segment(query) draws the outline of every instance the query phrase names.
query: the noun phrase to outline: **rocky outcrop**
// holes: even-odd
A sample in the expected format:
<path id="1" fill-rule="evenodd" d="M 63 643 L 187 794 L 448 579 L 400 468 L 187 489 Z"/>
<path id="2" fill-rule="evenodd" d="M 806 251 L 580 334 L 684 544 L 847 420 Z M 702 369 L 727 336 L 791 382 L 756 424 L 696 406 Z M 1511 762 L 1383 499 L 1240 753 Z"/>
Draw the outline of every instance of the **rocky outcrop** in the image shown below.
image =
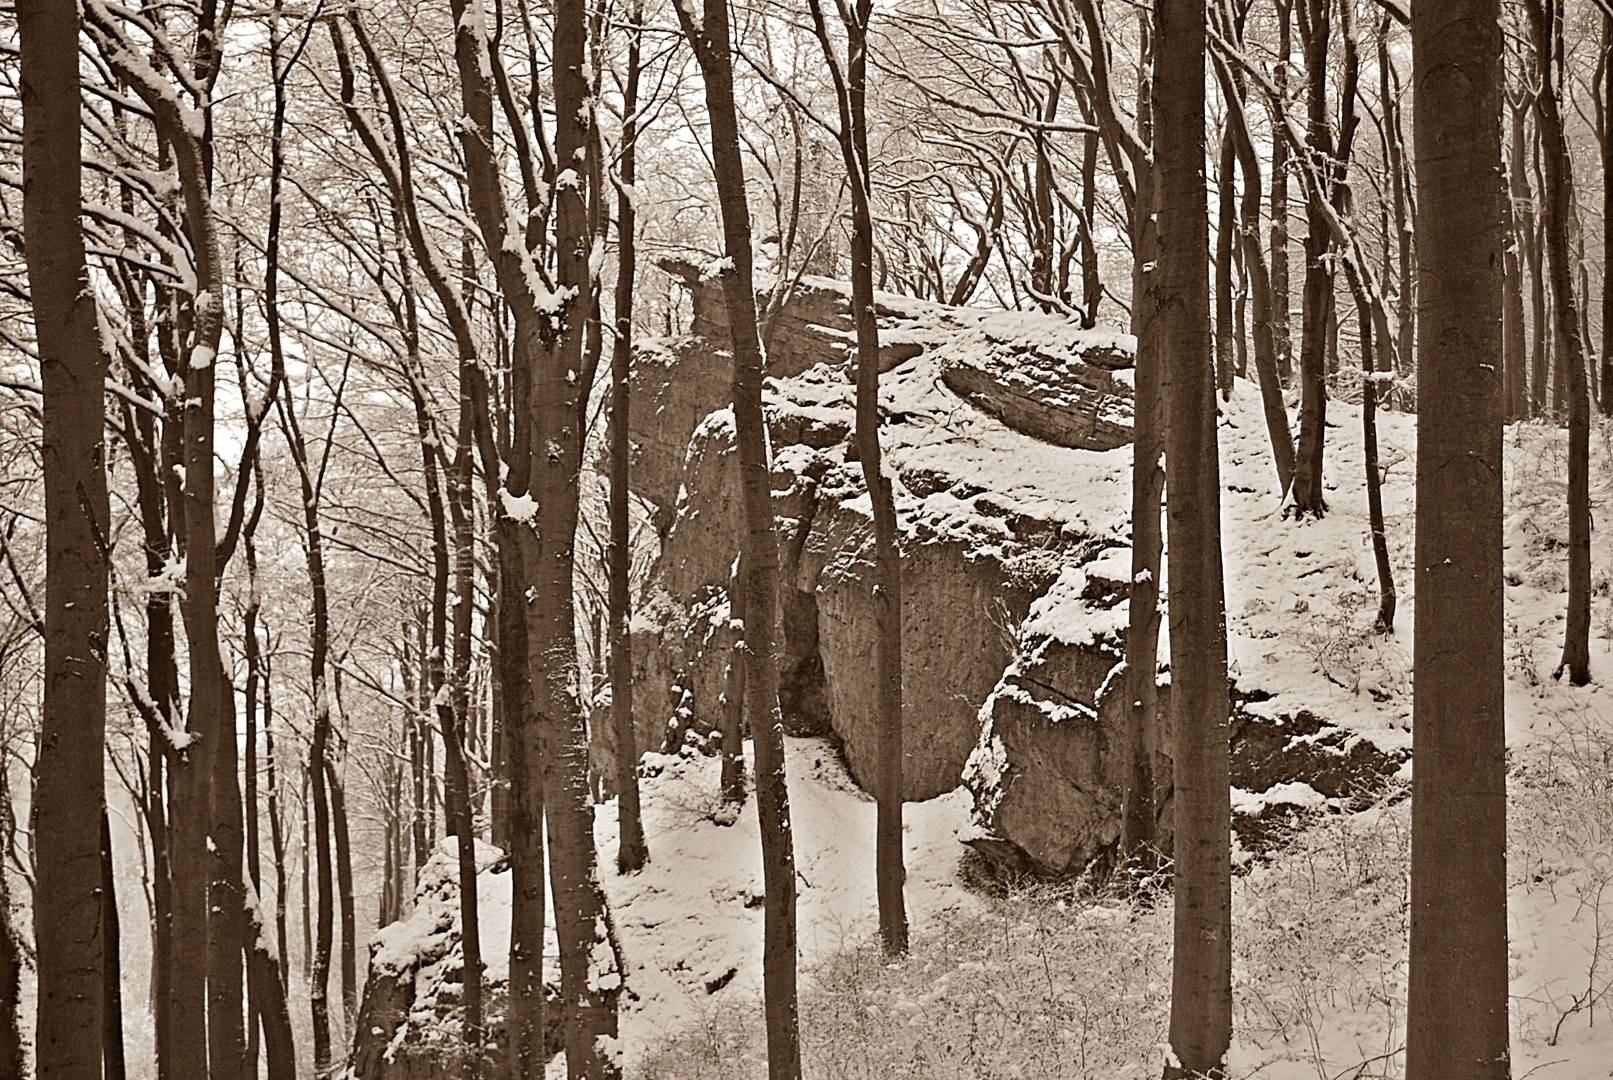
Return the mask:
<path id="1" fill-rule="evenodd" d="M 1129 720 L 1123 682 L 1127 548 L 1111 548 L 1085 567 L 1066 568 L 1052 588 L 1036 601 L 1021 631 L 1019 652 L 980 710 L 980 736 L 962 777 L 975 800 L 974 824 L 963 840 L 985 857 L 997 874 L 1011 876 L 1068 877 L 1109 858 L 1119 837 L 1124 763 L 1122 753 Z M 1162 688 L 1161 708 L 1144 738 L 1154 756 L 1157 827 L 1169 836 L 1171 777 L 1163 727 L 1169 688 Z"/>
<path id="2" fill-rule="evenodd" d="M 450 1080 L 462 1076 L 466 1047 L 461 1037 L 463 974 L 457 855 L 453 837 L 441 841 L 419 872 L 414 909 L 407 918 L 380 929 L 371 942 L 369 967 L 348 1068 L 353 1080 Z M 483 930 L 484 1002 L 487 1042 L 480 1072 L 490 1076 L 501 1067 L 507 979 L 510 877 L 508 860 L 501 850 L 477 841 L 478 903 Z M 561 1008 L 545 1009 L 545 1061 L 559 1052 L 563 1041 Z M 546 944 L 545 971 L 557 971 L 553 937 Z M 546 998 L 557 1005 L 558 991 L 546 985 Z"/>
<path id="3" fill-rule="evenodd" d="M 1068 876 L 1112 857 L 1119 830 L 1121 738 L 1129 721 L 1120 668 L 1129 576 L 1129 454 L 1109 452 L 1130 438 L 1130 338 L 1107 331 L 1085 331 L 1053 316 L 957 309 L 880 294 L 882 448 L 895 483 L 903 573 L 905 797 L 919 800 L 952 789 L 962 775 L 976 798 L 976 823 L 969 841 L 999 873 Z M 847 362 L 854 340 L 845 285 L 807 277 L 783 292 L 768 292 L 769 379 L 764 400 L 772 451 L 774 508 L 779 529 L 781 701 L 787 731 L 838 734 L 852 778 L 868 789 L 876 769 L 869 502 L 851 441 L 854 394 Z M 633 420 L 637 488 L 661 510 L 663 551 L 634 618 L 638 750 L 709 747 L 734 639 L 727 599 L 741 517 L 728 396 L 727 325 L 716 283 L 685 265 L 675 269 L 694 296 L 694 337 L 639 345 L 641 389 Z M 1401 759 L 1309 715 L 1263 717 L 1254 693 L 1234 694 L 1232 757 L 1239 837 L 1251 851 L 1309 807 L 1347 805 L 1353 791 L 1378 791 Z M 1157 842 L 1169 851 L 1173 806 L 1164 685 L 1145 740 L 1154 759 Z"/>
<path id="4" fill-rule="evenodd" d="M 1130 339 L 1080 330 L 1059 317 L 1020 313 L 1007 317 L 880 294 L 876 308 L 881 323 L 885 454 L 896 475 L 903 573 L 905 796 L 922 800 L 952 789 L 978 736 L 978 709 L 1009 663 L 1019 622 L 1063 566 L 1094 551 L 1090 527 L 1073 502 L 1042 499 L 1013 477 L 1025 462 L 976 447 L 985 430 L 1017 437 L 996 418 L 1010 411 L 976 407 L 946 388 L 937 355 L 962 357 L 995 341 L 1027 355 L 1044 355 L 1041 370 L 1075 373 L 1116 398 L 1125 384 L 1109 375 Z M 770 378 L 764 403 L 772 446 L 774 504 L 780 531 L 781 702 L 787 731 L 839 735 L 853 778 L 868 786 L 875 754 L 871 528 L 867 497 L 851 440 L 854 395 L 847 363 L 854 339 L 845 285 L 805 277 L 765 316 Z M 635 719 L 641 750 L 705 745 L 718 716 L 732 641 L 727 597 L 742 516 L 725 377 L 727 327 L 716 285 L 685 263 L 670 265 L 695 300 L 694 337 L 639 345 L 643 382 L 634 411 L 635 488 L 662 509 L 662 554 L 635 618 Z M 1086 364 L 1077 358 L 1093 348 L 1103 357 Z M 1067 379 L 1069 396 L 1090 391 Z M 686 448 L 675 470 L 672 447 Z"/>
<path id="5" fill-rule="evenodd" d="M 1058 446 L 1105 451 L 1131 442 L 1131 387 L 1114 373 L 1131 367 L 1133 361 L 1128 340 L 1112 332 L 1098 330 L 1048 335 L 1044 327 L 1024 324 L 1023 320 L 994 318 L 956 338 L 937 353 L 944 381 L 951 390 L 1015 430 Z"/>
<path id="6" fill-rule="evenodd" d="M 980 737 L 963 775 L 975 802 L 974 822 L 964 838 L 999 876 L 1068 877 L 1112 863 L 1119 837 L 1124 778 L 1121 753 L 1128 723 L 1123 662 L 1129 549 L 1116 546 L 1082 567 L 1066 569 L 1055 586 L 1035 602 L 1021 632 L 1020 651 L 981 709 Z M 1258 708 L 1265 695 L 1233 689 L 1230 734 L 1233 827 L 1244 850 L 1259 853 L 1282 839 L 1304 813 L 1360 807 L 1380 796 L 1407 757 L 1405 751 L 1384 751 L 1360 734 L 1334 726 L 1303 710 L 1294 715 L 1263 716 Z M 1173 847 L 1173 791 L 1168 720 L 1170 686 L 1160 685 L 1158 711 L 1143 736 L 1152 758 L 1155 787 L 1156 846 L 1167 856 Z"/>

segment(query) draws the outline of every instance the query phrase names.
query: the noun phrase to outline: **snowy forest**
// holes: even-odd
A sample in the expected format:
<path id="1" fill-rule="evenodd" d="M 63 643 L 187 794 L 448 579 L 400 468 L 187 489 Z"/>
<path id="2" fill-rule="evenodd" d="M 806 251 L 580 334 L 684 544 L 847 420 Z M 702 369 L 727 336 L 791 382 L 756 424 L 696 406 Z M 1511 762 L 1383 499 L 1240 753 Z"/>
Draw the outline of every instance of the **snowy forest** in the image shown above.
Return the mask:
<path id="1" fill-rule="evenodd" d="M 1613 380 L 1613 3 L 1555 0 L 0 0 L 0 1076 L 46 1080 L 887 1080 L 1523 1080 L 1604 1078 L 1613 1060 Z"/>

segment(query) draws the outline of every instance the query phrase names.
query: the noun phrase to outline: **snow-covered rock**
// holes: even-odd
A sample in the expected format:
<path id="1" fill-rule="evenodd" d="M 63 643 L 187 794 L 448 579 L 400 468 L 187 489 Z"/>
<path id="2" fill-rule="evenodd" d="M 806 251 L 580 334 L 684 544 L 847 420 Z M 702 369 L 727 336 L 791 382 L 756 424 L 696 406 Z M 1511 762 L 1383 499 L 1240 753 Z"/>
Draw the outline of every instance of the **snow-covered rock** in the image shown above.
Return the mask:
<path id="1" fill-rule="evenodd" d="M 354 1080 L 449 1080 L 460 1075 L 466 1047 L 461 1037 L 464 958 L 461 943 L 461 912 L 456 838 L 439 839 L 434 851 L 418 872 L 414 908 L 406 918 L 379 929 L 371 940 L 369 967 L 346 1076 Z M 477 894 L 484 981 L 484 1013 L 489 1051 L 503 1042 L 503 1012 L 508 976 L 511 892 L 510 864 L 503 850 L 477 840 Z M 546 1044 L 551 1056 L 561 1047 L 560 1008 L 550 1008 L 545 1013 Z M 558 977 L 558 951 L 551 926 L 545 942 L 545 971 Z M 483 1074 L 500 1064 L 491 1058 L 484 1061 Z"/>
<path id="2" fill-rule="evenodd" d="M 1096 572 L 1072 566 L 1035 604 L 1022 630 L 1019 652 L 980 710 L 980 736 L 964 771 L 964 782 L 974 799 L 973 825 L 963 838 L 1001 874 L 1061 877 L 1079 873 L 1092 861 L 1108 858 L 1119 838 L 1127 716 L 1123 661 L 1126 618 L 1125 585 L 1103 572 L 1130 551 L 1115 547 L 1090 565 Z M 1154 755 L 1157 824 L 1162 833 L 1170 833 L 1170 763 L 1163 729 L 1169 687 L 1163 687 L 1159 714 L 1144 736 Z"/>
<path id="3" fill-rule="evenodd" d="M 1038 386 L 1014 388 L 1050 407 L 1087 395 L 1103 396 L 1108 448 L 1130 413 L 1112 369 L 1129 361 L 1130 337 L 1106 331 L 1083 331 L 1063 318 L 1035 313 L 988 313 L 879 294 L 876 306 L 882 328 L 882 442 L 889 472 L 895 473 L 903 570 L 905 796 L 920 801 L 953 789 L 978 735 L 978 709 L 1009 663 L 1019 622 L 1061 569 L 1115 541 L 1095 539 L 1079 498 L 1030 472 L 1058 473 L 1060 463 L 1037 458 L 1042 449 L 1070 452 L 1013 429 L 1013 410 L 993 406 L 995 393 L 961 398 L 944 382 L 941 357 L 1002 375 L 1008 358 L 1035 358 Z M 841 738 L 851 775 L 866 788 L 873 778 L 876 747 L 871 511 L 851 436 L 854 424 L 849 299 L 842 283 L 807 277 L 767 322 L 770 377 L 764 399 L 772 450 L 774 508 L 780 531 L 779 675 L 786 730 L 793 734 L 835 733 Z M 646 449 L 687 441 L 658 565 L 635 624 L 635 706 L 641 751 L 702 742 L 718 717 L 733 638 L 727 595 L 743 518 L 730 413 L 709 372 L 727 361 L 726 319 L 713 284 L 682 276 L 692 291 L 697 335 L 663 346 L 643 342 L 638 355 L 654 359 L 643 375 L 663 382 L 640 393 L 664 404 L 634 411 L 633 440 Z M 655 462 L 632 482 L 662 506 L 675 488 L 657 449 Z M 1098 460 L 1097 471 L 1108 476 L 1116 463 Z M 702 394 L 708 411 L 692 424 Z"/>

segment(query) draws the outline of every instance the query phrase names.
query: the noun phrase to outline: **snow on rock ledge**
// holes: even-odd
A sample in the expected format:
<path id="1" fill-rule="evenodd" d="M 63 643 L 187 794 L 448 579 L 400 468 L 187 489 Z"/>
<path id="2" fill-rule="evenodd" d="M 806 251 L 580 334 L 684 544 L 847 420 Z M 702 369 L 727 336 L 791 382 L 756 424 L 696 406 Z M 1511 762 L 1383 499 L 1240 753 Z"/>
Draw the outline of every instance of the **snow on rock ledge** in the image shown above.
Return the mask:
<path id="1" fill-rule="evenodd" d="M 1126 721 L 1123 650 L 1127 613 L 1125 584 L 1100 571 L 1118 565 L 1129 549 L 1111 548 L 1086 568 L 1067 568 L 1044 596 L 1036 601 L 1020 632 L 1019 653 L 980 710 L 981 734 L 963 775 L 975 802 L 973 825 L 961 838 L 982 855 L 999 876 L 1066 877 L 1110 856 L 1119 837 Z M 1161 687 L 1161 710 L 1144 736 L 1154 755 L 1157 826 L 1164 833 L 1170 832 L 1170 760 L 1164 749 L 1163 725 L 1168 688 Z"/>

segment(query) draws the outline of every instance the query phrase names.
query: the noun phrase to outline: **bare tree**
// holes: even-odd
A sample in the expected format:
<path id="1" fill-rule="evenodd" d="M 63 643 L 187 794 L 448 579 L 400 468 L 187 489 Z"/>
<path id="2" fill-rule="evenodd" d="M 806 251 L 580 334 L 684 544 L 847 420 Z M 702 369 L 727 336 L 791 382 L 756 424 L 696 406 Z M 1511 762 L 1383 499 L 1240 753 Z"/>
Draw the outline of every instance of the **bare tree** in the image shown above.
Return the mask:
<path id="1" fill-rule="evenodd" d="M 35 933 L 38 961 L 38 1015 L 34 1053 L 40 1076 L 100 1080 L 103 1068 L 103 769 L 108 631 L 108 568 L 109 504 L 105 474 L 103 389 L 109 364 L 98 333 L 80 223 L 81 180 L 78 55 L 79 15 L 73 0 L 25 0 L 17 5 L 24 132 L 23 212 L 28 276 L 41 371 L 46 532 L 46 577 L 44 701 L 31 801 L 36 882 Z"/>
<path id="2" fill-rule="evenodd" d="M 763 975 L 770 1080 L 800 1080 L 801 1066 L 796 969 L 797 955 L 795 869 L 778 690 L 778 655 L 774 636 L 778 583 L 778 558 L 764 417 L 761 406 L 763 359 L 757 327 L 751 230 L 733 84 L 733 53 L 726 0 L 705 0 L 702 12 L 687 4 L 676 5 L 680 25 L 702 69 L 711 128 L 710 147 L 721 208 L 725 262 L 721 275 L 734 351 L 732 390 L 744 520 L 740 565 L 744 573 L 746 676 L 745 711 L 754 744 L 757 811 L 761 827 L 765 905 Z"/>
<path id="3" fill-rule="evenodd" d="M 851 253 L 853 318 L 856 334 L 856 446 L 873 517 L 878 757 L 876 848 L 876 887 L 882 945 L 888 956 L 907 953 L 908 929 L 903 894 L 902 810 L 903 792 L 902 629 L 901 569 L 893 486 L 881 468 L 878 413 L 879 335 L 874 303 L 873 264 L 872 171 L 868 145 L 867 98 L 868 28 L 872 13 L 872 0 L 836 0 L 839 19 L 847 40 L 845 62 L 838 57 L 819 0 L 810 0 L 813 23 L 835 90 L 840 120 L 836 134 L 847 173 L 852 205 Z M 1050 251 L 1044 251 L 1036 261 L 1042 295 L 1053 296 Z M 1043 193 L 1037 201 L 1047 200 L 1044 228 L 1051 234 L 1051 193 Z M 1045 148 L 1038 149 L 1038 170 L 1050 170 Z"/>
<path id="4" fill-rule="evenodd" d="M 1171 704 L 1176 821 L 1174 851 L 1175 929 L 1167 1078 L 1224 1076 L 1232 1026 L 1231 955 L 1229 713 L 1214 372 L 1211 349 L 1207 253 L 1208 224 L 1204 182 L 1206 7 L 1192 0 L 1162 0 L 1155 10 L 1157 65 L 1153 95 L 1159 223 L 1155 319 L 1159 322 L 1159 350 L 1165 361 L 1167 515 L 1171 578 L 1170 604 Z"/>
<path id="5" fill-rule="evenodd" d="M 1504 664 L 1503 656 L 1501 331 L 1503 231 L 1500 144 L 1502 26 L 1496 0 L 1420 0 L 1413 23 L 1414 147 L 1420 222 L 1418 301 L 1419 402 L 1417 475 L 1414 748 L 1417 764 L 1412 801 L 1411 910 L 1406 1057 L 1408 1080 L 1431 1080 L 1458 1070 L 1467 1077 L 1500 1079 L 1510 1075 L 1505 847 Z"/>

